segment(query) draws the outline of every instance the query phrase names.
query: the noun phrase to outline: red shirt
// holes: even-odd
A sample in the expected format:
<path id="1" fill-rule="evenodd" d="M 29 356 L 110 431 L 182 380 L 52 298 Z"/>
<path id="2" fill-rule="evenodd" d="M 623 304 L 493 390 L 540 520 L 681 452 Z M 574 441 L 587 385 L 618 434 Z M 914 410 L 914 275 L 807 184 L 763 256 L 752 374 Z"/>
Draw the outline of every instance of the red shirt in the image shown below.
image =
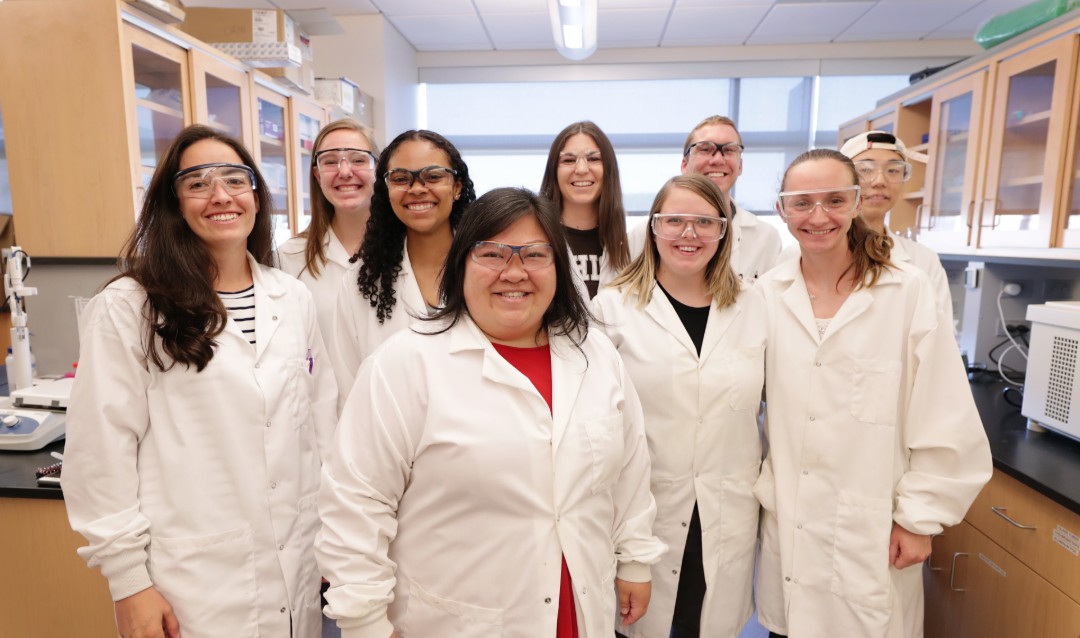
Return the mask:
<path id="1" fill-rule="evenodd" d="M 529 379 L 547 403 L 550 412 L 552 408 L 552 373 L 550 355 L 550 349 L 548 345 L 526 348 L 515 347 L 498 344 L 492 344 L 497 352 L 520 372 Z M 572 584 L 567 564 L 563 556 L 561 568 L 561 576 L 556 638 L 578 638 L 578 632 Z"/>

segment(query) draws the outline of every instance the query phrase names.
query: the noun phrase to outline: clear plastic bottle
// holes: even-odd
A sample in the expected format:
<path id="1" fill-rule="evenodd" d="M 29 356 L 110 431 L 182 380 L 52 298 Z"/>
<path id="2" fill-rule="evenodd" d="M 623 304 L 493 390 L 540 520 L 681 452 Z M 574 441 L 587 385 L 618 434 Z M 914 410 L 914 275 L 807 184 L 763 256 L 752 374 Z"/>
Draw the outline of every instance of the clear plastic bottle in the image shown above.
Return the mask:
<path id="1" fill-rule="evenodd" d="M 14 360 L 12 348 L 8 346 L 7 353 L 5 363 L 7 370 L 11 370 L 14 364 Z"/>

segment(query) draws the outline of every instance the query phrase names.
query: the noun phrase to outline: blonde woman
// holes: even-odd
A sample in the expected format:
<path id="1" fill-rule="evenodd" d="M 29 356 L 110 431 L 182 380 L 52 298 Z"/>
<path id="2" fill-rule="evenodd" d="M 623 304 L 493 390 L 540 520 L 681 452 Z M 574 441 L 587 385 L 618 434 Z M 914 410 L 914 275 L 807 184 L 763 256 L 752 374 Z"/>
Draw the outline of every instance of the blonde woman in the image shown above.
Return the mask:
<path id="1" fill-rule="evenodd" d="M 641 253 L 620 276 L 594 299 L 593 307 L 601 328 L 614 342 L 641 397 L 652 464 L 651 487 L 658 506 L 654 532 L 670 549 L 653 568 L 653 593 L 649 614 L 632 627 L 620 628 L 630 637 L 736 637 L 752 613 L 752 580 L 759 505 L 751 492 L 759 471 L 761 448 L 757 423 L 764 372 L 765 319 L 763 302 L 742 285 L 731 267 L 730 204 L 718 187 L 703 175 L 687 174 L 668 180 L 654 200 Z"/>

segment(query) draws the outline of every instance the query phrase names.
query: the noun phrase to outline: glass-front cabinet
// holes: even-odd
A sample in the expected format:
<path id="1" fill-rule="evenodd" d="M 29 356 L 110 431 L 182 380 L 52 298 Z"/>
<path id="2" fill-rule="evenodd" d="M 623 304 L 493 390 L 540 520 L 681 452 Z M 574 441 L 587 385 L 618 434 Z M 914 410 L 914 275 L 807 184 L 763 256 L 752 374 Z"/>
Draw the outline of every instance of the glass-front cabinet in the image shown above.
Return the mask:
<path id="1" fill-rule="evenodd" d="M 272 226 L 275 245 L 280 245 L 292 236 L 290 224 L 293 196 L 294 191 L 289 177 L 291 126 L 288 97 L 262 85 L 256 85 L 254 97 L 257 116 L 255 120 L 257 130 L 255 152 L 259 167 L 269 186 L 273 201 Z"/>
<path id="2" fill-rule="evenodd" d="M 938 249 L 962 247 L 968 245 L 976 201 L 979 158 L 978 137 L 981 129 L 987 71 L 983 70 L 954 82 L 935 91 L 930 120 L 930 143 L 924 190 L 924 199 L 919 221 L 919 241 Z"/>
<path id="3" fill-rule="evenodd" d="M 1075 64 L 1077 36 L 1068 36 L 1007 59 L 998 65 L 990 130 L 986 184 L 979 207 L 978 247 L 1050 247 L 1054 214 L 1059 202 L 1058 180 L 1063 166 L 1070 95 L 1069 85 Z"/>
<path id="4" fill-rule="evenodd" d="M 172 141 L 192 119 L 189 106 L 190 96 L 187 89 L 188 67 L 188 53 L 185 49 L 165 41 L 130 25 L 125 25 L 125 35 L 130 52 L 134 115 L 138 133 L 132 141 L 137 147 L 135 168 L 137 177 L 135 185 L 136 193 L 135 202 L 136 210 L 141 204 L 142 196 L 149 184 L 160 157 Z"/>
<path id="5" fill-rule="evenodd" d="M 201 50 L 193 50 L 191 54 L 192 68 L 192 91 L 195 113 L 195 121 L 209 126 L 222 133 L 241 141 L 250 149 L 253 141 L 250 104 L 250 77 L 245 70 L 212 57 Z"/>
<path id="6" fill-rule="evenodd" d="M 314 152 L 314 143 L 319 131 L 326 122 L 326 112 L 323 107 L 294 96 L 292 104 L 296 115 L 295 123 L 296 131 L 296 191 L 299 200 L 296 204 L 297 218 L 294 224 L 295 234 L 306 230 L 311 220 L 311 184 L 312 160 Z"/>

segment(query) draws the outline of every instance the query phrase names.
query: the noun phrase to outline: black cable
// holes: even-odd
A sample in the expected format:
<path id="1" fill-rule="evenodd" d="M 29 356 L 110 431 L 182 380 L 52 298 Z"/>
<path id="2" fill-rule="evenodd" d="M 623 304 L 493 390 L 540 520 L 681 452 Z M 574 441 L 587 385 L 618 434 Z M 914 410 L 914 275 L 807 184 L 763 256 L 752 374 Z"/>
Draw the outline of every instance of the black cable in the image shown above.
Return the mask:
<path id="1" fill-rule="evenodd" d="M 1017 408 L 1022 408 L 1023 390 L 1020 388 L 1013 386 L 1006 386 L 1002 391 L 1003 400 L 1010 405 Z M 1015 392 L 1020 395 L 1020 399 L 1021 403 L 1016 403 L 1010 399 L 1010 392 Z"/>

